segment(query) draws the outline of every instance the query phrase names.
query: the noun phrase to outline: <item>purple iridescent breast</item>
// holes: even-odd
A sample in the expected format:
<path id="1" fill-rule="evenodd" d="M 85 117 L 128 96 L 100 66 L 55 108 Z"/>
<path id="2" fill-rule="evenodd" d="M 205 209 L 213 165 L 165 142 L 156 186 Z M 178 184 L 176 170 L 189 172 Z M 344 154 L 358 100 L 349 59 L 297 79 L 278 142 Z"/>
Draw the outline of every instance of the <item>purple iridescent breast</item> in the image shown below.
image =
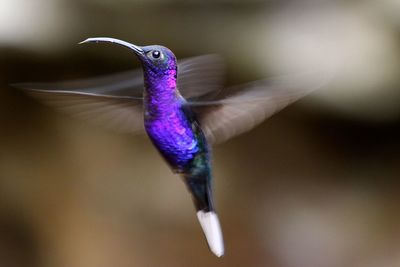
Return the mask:
<path id="1" fill-rule="evenodd" d="M 195 135 L 192 129 L 191 123 L 180 108 L 178 104 L 166 107 L 162 114 L 154 118 L 155 117 L 145 119 L 145 127 L 148 134 L 154 144 L 165 158 L 172 166 L 174 168 L 178 170 L 182 170 L 188 162 L 192 160 L 199 150 L 199 145 Z"/>

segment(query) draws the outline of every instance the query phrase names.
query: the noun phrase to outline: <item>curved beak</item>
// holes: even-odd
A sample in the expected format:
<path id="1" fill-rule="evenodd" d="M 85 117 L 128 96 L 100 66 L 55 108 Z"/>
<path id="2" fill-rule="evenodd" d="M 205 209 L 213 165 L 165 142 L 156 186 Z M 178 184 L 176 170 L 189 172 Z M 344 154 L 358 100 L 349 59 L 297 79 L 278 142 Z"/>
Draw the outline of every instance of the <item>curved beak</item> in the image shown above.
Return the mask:
<path id="1" fill-rule="evenodd" d="M 79 43 L 80 44 L 91 42 L 95 42 L 96 43 L 101 42 L 105 42 L 114 43 L 130 49 L 134 51 L 139 56 L 144 54 L 144 52 L 142 48 L 133 44 L 129 43 L 125 41 L 113 38 L 103 37 L 96 37 L 94 38 L 89 38 Z"/>

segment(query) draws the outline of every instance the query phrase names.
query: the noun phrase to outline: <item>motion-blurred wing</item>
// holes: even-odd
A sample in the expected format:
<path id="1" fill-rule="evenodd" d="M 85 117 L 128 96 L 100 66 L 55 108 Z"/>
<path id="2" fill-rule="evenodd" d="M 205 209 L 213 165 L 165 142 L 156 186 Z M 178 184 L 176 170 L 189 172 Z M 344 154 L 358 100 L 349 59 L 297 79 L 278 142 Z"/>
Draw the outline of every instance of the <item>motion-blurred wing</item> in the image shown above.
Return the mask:
<path id="1" fill-rule="evenodd" d="M 24 88 L 44 90 L 70 91 L 113 96 L 123 96 L 142 97 L 144 85 L 143 78 L 143 74 L 141 69 L 136 69 L 99 77 L 50 83 L 24 83 L 16 84 L 17 87 Z M 178 88 L 183 97 L 187 99 L 192 98 L 196 98 L 214 91 L 217 92 L 222 89 L 224 74 L 224 67 L 223 60 L 218 55 L 205 55 L 194 57 L 181 60 L 178 64 Z"/>
<path id="2" fill-rule="evenodd" d="M 51 83 L 24 83 L 16 84 L 13 86 L 23 89 L 29 94 L 43 102 L 51 106 L 77 117 L 89 120 L 115 130 L 123 132 L 136 132 L 142 129 L 143 121 L 142 109 L 143 77 L 141 68 L 101 77 Z M 224 68 L 222 60 L 218 55 L 206 55 L 185 59 L 179 62 L 178 67 L 178 84 L 181 94 L 186 98 L 196 98 L 208 94 L 213 91 L 219 91 L 222 86 Z"/>
<path id="3" fill-rule="evenodd" d="M 205 102 L 190 102 L 188 103 L 196 112 L 203 130 L 209 142 L 214 144 L 223 142 L 233 137 L 249 130 L 259 124 L 264 120 L 285 107 L 311 92 L 319 88 L 326 83 L 326 79 L 322 82 L 317 82 L 308 80 L 304 81 L 304 76 L 298 77 L 284 78 L 272 80 L 262 80 L 230 88 L 228 90 L 237 92 L 228 97 L 220 100 Z"/>
<path id="4" fill-rule="evenodd" d="M 213 95 L 217 94 L 223 89 L 225 74 L 225 66 L 221 57 L 217 55 L 204 55 L 201 56 L 185 59 L 179 62 L 178 67 L 178 88 L 182 96 L 186 99 L 197 99 L 203 96 L 212 94 Z"/>
<path id="5" fill-rule="evenodd" d="M 40 100 L 46 104 L 66 113 L 70 114 L 75 117 L 87 120 L 94 123 L 122 132 L 134 133 L 143 130 L 142 100 L 143 99 L 123 96 L 113 96 L 79 92 L 52 90 L 41 90 L 28 88 L 24 88 L 28 94 Z"/>
<path id="6" fill-rule="evenodd" d="M 80 79 L 45 83 L 21 83 L 15 84 L 16 87 L 26 89 L 35 89 L 51 93 L 59 91 L 64 91 L 79 92 L 93 94 L 115 96 L 122 96 L 141 97 L 143 92 L 143 75 L 141 69 L 134 69 L 136 70 L 131 70 L 108 75 L 84 79 Z"/>

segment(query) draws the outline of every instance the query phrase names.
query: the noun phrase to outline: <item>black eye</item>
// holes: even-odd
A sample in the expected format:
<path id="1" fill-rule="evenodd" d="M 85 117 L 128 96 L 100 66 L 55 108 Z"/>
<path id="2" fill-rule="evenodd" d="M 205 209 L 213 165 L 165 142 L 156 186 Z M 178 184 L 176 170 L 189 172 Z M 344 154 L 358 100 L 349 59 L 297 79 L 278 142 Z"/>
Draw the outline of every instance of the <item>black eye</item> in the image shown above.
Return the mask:
<path id="1" fill-rule="evenodd" d="M 161 51 L 156 50 L 152 51 L 152 57 L 156 59 L 160 57 L 161 53 L 159 52 Z"/>

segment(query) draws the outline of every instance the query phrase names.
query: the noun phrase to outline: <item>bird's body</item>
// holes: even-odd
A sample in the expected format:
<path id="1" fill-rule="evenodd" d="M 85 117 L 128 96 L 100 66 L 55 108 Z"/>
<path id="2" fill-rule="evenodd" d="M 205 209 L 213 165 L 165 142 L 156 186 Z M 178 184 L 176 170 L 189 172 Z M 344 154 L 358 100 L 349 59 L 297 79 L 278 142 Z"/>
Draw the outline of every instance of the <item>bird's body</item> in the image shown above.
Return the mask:
<path id="1" fill-rule="evenodd" d="M 219 257 L 224 254 L 224 248 L 222 234 L 218 218 L 213 207 L 209 150 L 206 138 L 192 110 L 180 93 L 177 88 L 178 68 L 177 60 L 172 51 L 163 46 L 155 45 L 141 47 L 119 40 L 107 38 L 89 38 L 84 42 L 113 42 L 129 48 L 135 52 L 142 64 L 144 80 L 143 103 L 144 127 L 148 135 L 155 146 L 174 171 L 182 174 L 186 185 L 191 194 L 197 211 L 197 215 L 211 250 Z"/>
<path id="2" fill-rule="evenodd" d="M 199 147 L 199 141 L 195 131 L 197 131 L 199 135 L 203 135 L 200 128 L 196 126 L 196 122 L 187 116 L 182 107 L 183 99 L 177 99 L 164 108 L 163 114 L 155 115 L 150 115 L 154 111 L 145 104 L 144 111 L 144 126 L 149 137 L 160 152 L 175 171 L 180 173 L 185 171 L 188 165 L 198 153 L 204 153 L 206 149 Z"/>
<path id="3" fill-rule="evenodd" d="M 326 82 L 326 78 L 316 84 L 312 79 L 310 84 L 305 84 L 303 79 L 291 79 L 273 83 L 269 80 L 252 82 L 244 85 L 227 97 L 209 101 L 197 101 L 195 97 L 201 97 L 220 90 L 219 83 L 221 73 L 220 62 L 214 57 L 205 56 L 186 60 L 178 64 L 174 54 L 166 47 L 156 45 L 140 47 L 121 40 L 101 37 L 103 38 L 90 38 L 82 42 L 111 42 L 128 48 L 136 54 L 142 65 L 143 78 L 139 77 L 140 72 L 136 71 L 110 77 L 113 83 L 108 84 L 104 78 L 68 83 L 72 85 L 80 84 L 81 89 L 70 90 L 62 84 L 21 84 L 17 86 L 27 89 L 28 93 L 55 107 L 79 117 L 83 117 L 125 132 L 136 132 L 144 128 L 154 145 L 173 170 L 181 175 L 192 196 L 197 212 L 197 216 L 211 250 L 218 257 L 224 255 L 224 246 L 219 221 L 213 204 L 212 193 L 211 153 L 210 144 L 222 142 L 252 128 L 276 112 L 310 92 L 319 88 Z M 134 93 L 135 88 L 139 90 L 140 95 Z M 59 90 L 52 90 L 55 86 Z"/>
<path id="4" fill-rule="evenodd" d="M 155 146 L 174 171 L 183 175 L 185 181 L 192 194 L 197 210 L 202 210 L 207 212 L 215 210 L 212 205 L 211 180 L 211 168 L 209 150 L 209 146 L 195 114 L 187 104 L 186 100 L 182 97 L 178 90 L 176 81 L 177 77 L 176 63 L 175 58 L 171 52 L 165 48 L 158 47 L 158 49 L 164 49 L 172 59 L 169 59 L 168 65 L 170 69 L 164 71 L 157 69 L 144 72 L 145 82 L 144 81 L 145 89 L 143 97 L 144 121 L 145 130 Z"/>
<path id="5" fill-rule="evenodd" d="M 188 173 L 194 166 L 194 159 L 198 159 L 200 155 L 204 155 L 204 159 L 208 158 L 209 150 L 207 142 L 198 122 L 189 108 L 184 106 L 184 99 L 180 98 L 166 108 L 163 114 L 157 115 L 149 115 L 150 112 L 148 107 L 144 106 L 144 125 L 147 133 L 153 143 L 176 173 Z"/>
<path id="6" fill-rule="evenodd" d="M 186 101 L 180 94 L 177 88 L 177 67 L 173 60 L 169 60 L 173 62 L 168 64 L 170 69 L 163 71 L 158 69 L 144 73 L 145 80 L 144 84 L 145 89 L 143 95 L 144 125 L 147 133 L 154 144 L 174 170 L 178 172 L 183 172 L 185 167 L 194 157 L 200 151 L 199 144 L 194 131 L 201 131 L 200 127 L 194 128 L 195 121 L 193 117 L 188 117 L 184 110 L 184 105 Z"/>

